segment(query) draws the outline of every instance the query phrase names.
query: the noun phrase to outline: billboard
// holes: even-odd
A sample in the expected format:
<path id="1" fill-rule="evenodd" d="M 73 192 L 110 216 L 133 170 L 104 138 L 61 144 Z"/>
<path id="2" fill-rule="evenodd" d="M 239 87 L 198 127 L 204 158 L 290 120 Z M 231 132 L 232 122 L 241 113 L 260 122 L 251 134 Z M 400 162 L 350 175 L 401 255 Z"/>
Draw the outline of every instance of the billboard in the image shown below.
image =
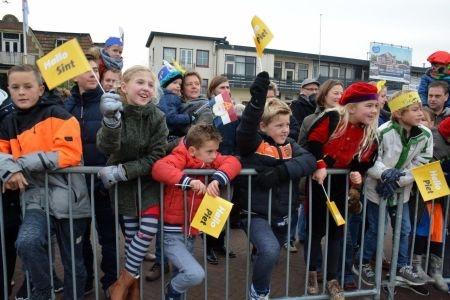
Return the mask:
<path id="1" fill-rule="evenodd" d="M 408 47 L 397 46 L 395 45 L 372 42 L 370 46 L 370 66 L 369 77 L 370 79 L 381 80 L 394 81 L 406 83 L 410 83 L 411 78 L 410 73 L 410 69 L 412 57 L 412 49 Z"/>

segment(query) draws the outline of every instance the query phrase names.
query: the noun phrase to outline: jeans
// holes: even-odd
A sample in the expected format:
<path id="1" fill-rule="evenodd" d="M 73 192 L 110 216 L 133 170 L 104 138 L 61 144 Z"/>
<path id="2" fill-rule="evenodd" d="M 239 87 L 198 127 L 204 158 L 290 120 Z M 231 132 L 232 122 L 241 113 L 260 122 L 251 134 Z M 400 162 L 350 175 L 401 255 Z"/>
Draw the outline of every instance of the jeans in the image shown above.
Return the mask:
<path id="1" fill-rule="evenodd" d="M 298 214 L 297 231 L 298 235 L 298 239 L 303 242 L 307 239 L 306 232 L 306 227 L 307 225 L 305 213 L 304 206 L 303 204 L 300 204 Z"/>
<path id="2" fill-rule="evenodd" d="M 50 262 L 48 258 L 48 242 L 47 221 L 45 212 L 38 209 L 26 210 L 22 225 L 21 225 L 16 243 L 17 252 L 23 263 L 25 268 L 29 273 L 35 289 L 34 294 L 43 296 L 42 299 L 47 299 L 51 292 L 51 279 Z M 72 274 L 71 243 L 69 219 L 56 219 L 50 215 L 50 228 L 51 234 L 56 233 L 64 269 L 64 299 L 73 299 L 73 281 L 72 276 L 75 275 L 77 299 L 83 299 L 86 275 L 82 253 L 83 245 L 83 235 L 87 226 L 87 219 L 73 219 L 73 229 L 75 274 Z"/>
<path id="3" fill-rule="evenodd" d="M 96 188 L 94 191 L 94 209 L 96 221 L 96 228 L 98 235 L 98 241 L 101 246 L 101 253 L 102 255 L 100 267 L 104 275 L 100 280 L 103 288 L 105 290 L 116 281 L 117 275 L 116 253 L 115 236 L 115 220 L 108 192 L 101 188 Z M 90 226 L 87 226 L 84 236 L 83 254 L 87 275 L 86 280 L 87 284 L 91 283 L 94 279 L 93 258 L 93 253 L 91 241 L 91 233 Z"/>
<path id="4" fill-rule="evenodd" d="M 267 294 L 270 290 L 270 282 L 273 269 L 278 259 L 281 245 L 283 244 L 286 239 L 287 233 L 287 226 L 281 227 L 271 226 L 265 218 L 253 217 L 250 222 L 250 240 L 257 250 L 256 258 L 253 263 L 252 282 L 255 291 L 259 294 Z M 246 224 L 248 220 L 244 219 L 242 221 L 245 229 L 247 228 Z"/>
<path id="5" fill-rule="evenodd" d="M 379 216 L 379 205 L 370 201 L 367 201 L 367 208 L 366 212 L 367 224 L 367 229 L 365 235 L 363 254 L 363 263 L 369 263 L 371 260 L 377 248 L 377 240 Z M 397 267 L 400 268 L 409 264 L 409 237 L 411 230 L 410 216 L 408 203 L 403 203 L 403 210 L 401 222 L 399 251 L 398 256 Z M 386 207 L 391 220 L 391 225 L 394 230 L 395 226 L 395 222 L 397 209 L 397 205 L 392 207 Z"/>
<path id="6" fill-rule="evenodd" d="M 183 233 L 179 232 L 164 232 L 164 253 L 173 265 L 172 276 L 170 283 L 173 289 L 177 292 L 181 294 L 185 293 L 188 288 L 200 284 L 203 280 L 205 276 L 205 273 L 202 267 L 194 257 L 193 254 L 193 246 L 195 241 L 195 237 L 187 237 L 185 243 L 185 237 Z"/>

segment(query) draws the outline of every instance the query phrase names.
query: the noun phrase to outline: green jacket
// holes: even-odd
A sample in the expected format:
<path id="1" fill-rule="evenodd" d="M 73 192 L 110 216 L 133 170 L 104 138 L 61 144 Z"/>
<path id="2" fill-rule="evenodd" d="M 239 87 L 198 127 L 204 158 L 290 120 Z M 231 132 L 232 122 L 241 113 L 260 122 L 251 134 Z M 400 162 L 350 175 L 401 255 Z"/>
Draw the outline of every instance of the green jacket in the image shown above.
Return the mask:
<path id="1" fill-rule="evenodd" d="M 142 205 L 140 211 L 152 205 L 159 204 L 160 198 L 160 184 L 153 180 L 151 176 L 151 170 L 154 163 L 165 155 L 168 132 L 164 114 L 152 103 L 145 106 L 139 106 L 124 104 L 124 108 L 122 114 L 122 121 L 120 127 L 116 128 L 109 128 L 103 124 L 101 129 L 97 132 L 97 147 L 106 154 L 110 155 L 108 160 L 107 165 L 115 165 L 122 164 L 126 172 L 128 181 L 118 182 L 118 209 L 120 214 L 132 216 L 136 216 L 138 207 L 138 178 L 141 177 Z M 110 189 L 111 198 L 114 203 L 114 187 Z"/>

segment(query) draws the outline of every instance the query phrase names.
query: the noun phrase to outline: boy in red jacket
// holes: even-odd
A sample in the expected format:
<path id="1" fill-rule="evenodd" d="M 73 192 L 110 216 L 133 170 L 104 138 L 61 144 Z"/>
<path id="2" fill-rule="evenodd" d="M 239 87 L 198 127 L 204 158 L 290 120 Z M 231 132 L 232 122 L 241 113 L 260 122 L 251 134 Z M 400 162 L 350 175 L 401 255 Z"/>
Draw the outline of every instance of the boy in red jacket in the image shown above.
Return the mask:
<path id="1" fill-rule="evenodd" d="M 222 138 L 213 125 L 199 124 L 191 127 L 186 136 L 170 154 L 153 164 L 152 175 L 154 179 L 166 184 L 164 195 L 164 253 L 172 263 L 174 268 L 171 279 L 167 286 L 166 299 L 176 300 L 181 298 L 182 294 L 190 287 L 200 284 L 204 277 L 204 270 L 193 256 L 193 247 L 198 231 L 190 226 L 192 220 L 201 202 L 205 192 L 213 196 L 219 196 L 221 187 L 225 187 L 232 179 L 238 175 L 242 166 L 236 157 L 222 155 L 217 152 Z M 183 169 L 215 169 L 216 171 L 210 178 L 210 183 L 206 186 L 204 182 L 206 176 L 189 176 L 184 173 Z M 185 210 L 184 191 L 187 190 L 187 206 Z"/>

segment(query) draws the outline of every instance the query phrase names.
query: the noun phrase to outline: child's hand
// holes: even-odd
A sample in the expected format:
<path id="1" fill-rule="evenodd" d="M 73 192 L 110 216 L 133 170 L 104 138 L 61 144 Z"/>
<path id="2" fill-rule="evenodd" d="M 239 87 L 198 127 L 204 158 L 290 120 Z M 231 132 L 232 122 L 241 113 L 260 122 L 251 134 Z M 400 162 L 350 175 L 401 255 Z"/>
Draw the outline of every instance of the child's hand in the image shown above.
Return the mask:
<path id="1" fill-rule="evenodd" d="M 356 185 L 360 185 L 362 182 L 362 177 L 360 173 L 356 171 L 354 172 L 350 172 L 350 180 L 352 184 Z"/>
<path id="2" fill-rule="evenodd" d="M 3 194 L 7 189 L 11 190 L 15 190 L 19 189 L 22 193 L 24 191 L 26 186 L 28 186 L 28 182 L 27 181 L 23 175 L 22 172 L 16 172 L 11 176 L 7 182 L 4 182 L 2 190 Z"/>
<path id="3" fill-rule="evenodd" d="M 199 180 L 192 180 L 190 183 L 191 189 L 198 194 L 204 194 L 206 191 L 206 187 L 204 183 Z"/>
<path id="4" fill-rule="evenodd" d="M 312 179 L 318 182 L 318 184 L 320 184 L 322 185 L 324 181 L 327 176 L 327 172 L 326 168 L 320 168 L 322 169 L 317 169 L 313 174 Z"/>
<path id="5" fill-rule="evenodd" d="M 210 182 L 207 187 L 206 190 L 207 193 L 212 196 L 215 197 L 219 196 L 220 192 L 219 182 L 216 180 L 214 180 Z"/>

